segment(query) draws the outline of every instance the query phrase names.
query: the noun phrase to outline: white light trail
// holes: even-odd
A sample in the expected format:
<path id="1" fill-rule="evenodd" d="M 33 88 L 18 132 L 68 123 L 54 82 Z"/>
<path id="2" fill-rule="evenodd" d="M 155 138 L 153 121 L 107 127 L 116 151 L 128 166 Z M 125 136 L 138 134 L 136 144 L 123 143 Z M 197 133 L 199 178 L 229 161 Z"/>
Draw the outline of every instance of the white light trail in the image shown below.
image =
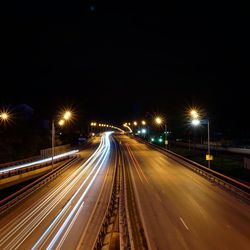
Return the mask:
<path id="1" fill-rule="evenodd" d="M 32 207 L 20 214 L 18 218 L 15 221 L 15 227 L 8 231 L 8 227 L 13 227 L 13 222 L 10 222 L 0 229 L 0 249 L 4 244 L 8 242 L 7 248 L 10 247 L 18 248 L 37 227 L 41 224 L 43 220 L 59 203 L 70 191 L 74 186 L 83 176 L 86 172 L 98 158 L 103 152 L 105 141 L 103 136 L 99 145 L 97 149 L 86 162 L 85 162 L 72 174 L 65 179 L 56 189 L 51 192 L 47 194 L 36 202 L 33 207 Z M 1 236 L 1 232 L 6 231 L 9 232 L 2 237 Z"/>
<path id="2" fill-rule="evenodd" d="M 98 155 L 99 158 L 95 165 L 91 171 L 78 189 L 63 208 L 43 234 L 38 240 L 32 248 L 32 250 L 39 249 L 43 244 L 46 239 L 51 233 L 51 232 L 61 220 L 62 216 L 66 213 L 75 198 L 79 193 L 89 178 L 93 175 L 92 179 L 83 192 L 74 207 L 71 211 L 54 237 L 46 249 L 52 249 L 58 240 L 58 239 L 62 239 L 59 243 L 59 248 L 62 243 L 76 219 L 76 218 L 80 211 L 83 206 L 84 202 L 83 200 L 94 181 L 99 172 L 107 158 L 109 154 L 110 150 L 110 146 L 109 135 L 113 132 L 105 132 L 105 140 L 102 147 L 105 148 Z M 67 229 L 63 237 L 60 236 L 65 230 Z M 93 164 L 89 164 L 88 167 L 89 167 Z"/>
<path id="3" fill-rule="evenodd" d="M 50 158 L 47 158 L 40 160 L 19 165 L 15 166 L 13 166 L 1 169 L 0 172 L 0 174 L 2 174 L 10 171 L 19 169 L 34 165 L 35 165 L 48 162 L 51 161 L 52 161 L 52 157 L 48 157 Z M 74 154 L 75 154 L 80 151 L 78 150 L 75 150 L 71 151 L 61 154 L 54 156 L 54 160 L 57 159 Z"/>

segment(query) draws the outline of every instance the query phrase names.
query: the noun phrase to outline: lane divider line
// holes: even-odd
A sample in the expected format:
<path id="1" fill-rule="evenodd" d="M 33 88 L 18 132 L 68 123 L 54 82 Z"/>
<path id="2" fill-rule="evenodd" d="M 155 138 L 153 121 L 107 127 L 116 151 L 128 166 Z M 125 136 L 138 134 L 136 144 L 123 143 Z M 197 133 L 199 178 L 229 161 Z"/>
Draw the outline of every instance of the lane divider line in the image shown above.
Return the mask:
<path id="1" fill-rule="evenodd" d="M 183 219 L 180 217 L 179 217 L 182 223 L 188 231 L 189 230 L 190 230 Z"/>

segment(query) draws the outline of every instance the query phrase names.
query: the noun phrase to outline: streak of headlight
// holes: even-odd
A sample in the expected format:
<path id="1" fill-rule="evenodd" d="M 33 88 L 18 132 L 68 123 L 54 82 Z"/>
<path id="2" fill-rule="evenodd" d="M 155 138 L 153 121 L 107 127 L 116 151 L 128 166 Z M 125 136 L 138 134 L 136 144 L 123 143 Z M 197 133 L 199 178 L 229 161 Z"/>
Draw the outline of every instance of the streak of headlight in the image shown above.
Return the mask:
<path id="1" fill-rule="evenodd" d="M 105 161 L 109 152 L 110 145 L 109 147 L 108 145 L 108 149 L 98 169 L 91 180 L 87 187 L 72 210 L 71 211 L 67 218 L 62 225 L 57 233 L 54 237 L 50 244 L 49 245 L 47 249 L 53 249 L 53 247 L 56 242 L 60 237 L 62 233 L 67 227 L 67 225 L 74 215 L 77 210 L 80 209 L 81 206 L 84 201 L 83 200 L 88 191 L 92 185 L 103 164 Z M 100 161 L 100 159 L 97 164 L 95 165 L 98 165 Z M 75 219 L 72 220 L 75 221 Z M 58 246 L 57 248 L 55 249 L 58 249 Z M 78 215 L 78 212 L 77 213 Z M 60 245 L 59 247 L 60 248 Z"/>
<path id="2" fill-rule="evenodd" d="M 58 234 L 57 241 L 59 237 L 60 238 L 60 242 L 59 242 L 57 247 L 55 248 L 59 250 L 72 227 L 78 216 L 82 208 L 84 203 L 83 199 L 87 193 L 88 191 L 88 190 L 92 184 L 93 183 L 90 183 L 78 201 L 74 208 L 75 212 L 78 209 L 74 216 L 74 211 L 72 210 L 67 219 L 68 219 L 68 222 L 71 219 L 70 225 L 69 223 L 68 227 L 66 221 L 64 223 L 61 227 L 62 231 L 63 231 L 62 227 L 66 228 L 66 225 L 67 227 L 67 229 L 62 237 L 61 237 L 60 233 L 59 236 Z M 106 139 L 107 147 L 107 153 L 103 159 L 100 165 L 91 182 L 93 182 L 101 168 L 106 159 L 110 149 L 110 142 L 108 136 L 109 138 L 110 133 L 107 133 Z M 82 204 L 81 202 L 80 200 L 82 200 Z M 56 237 L 55 235 L 54 240 Z"/>
<path id="3" fill-rule="evenodd" d="M 86 162 L 85 162 L 79 167 L 75 173 L 76 177 L 77 176 L 76 180 L 75 180 L 68 185 L 67 188 L 73 186 L 76 181 L 80 179 L 89 168 L 99 156 L 103 150 L 104 142 L 104 137 L 102 137 L 99 145 L 95 152 L 88 158 Z M 35 211 L 39 209 L 39 208 L 40 207 L 44 206 L 45 201 L 41 203 L 40 203 L 39 207 L 37 208 L 34 210 L 34 208 L 30 214 L 28 215 L 33 216 L 34 216 Z M 4 239 L 0 239 L 0 244 L 7 241 L 9 239 L 8 235 L 11 237 L 11 235 L 9 235 L 12 231 L 10 231 L 6 236 Z M 50 213 L 48 212 L 52 209 L 47 207 L 46 208 L 45 214 Z M 37 226 L 35 228 L 41 223 L 42 220 L 40 219 L 38 220 L 40 223 L 37 222 L 33 223 Z M 19 227 L 15 229 L 14 232 L 19 229 Z M 31 234 L 32 231 L 30 231 L 28 235 Z M 11 244 L 12 240 L 8 243 Z M 17 238 L 20 239 L 20 237 Z M 20 245 L 19 243 L 18 247 Z M 16 225 L 17 226 L 20 224 Z M 27 225 L 26 228 L 28 227 Z M 60 194 L 62 194 L 61 192 Z M 50 204 L 52 204 L 51 202 Z M 36 216 L 35 218 L 37 218 Z M 17 243 L 16 241 L 15 243 Z M 20 236 L 20 233 L 19 234 Z"/>
<path id="4" fill-rule="evenodd" d="M 23 168 L 34 165 L 42 163 L 48 162 L 52 160 L 52 157 L 50 157 L 48 158 L 36 161 L 23 164 L 19 165 L 6 168 L 0 170 L 0 172 L 1 174 L 12 170 L 16 170 L 22 168 Z M 80 151 L 78 150 L 72 150 L 74 151 L 70 151 L 59 155 L 54 156 L 54 158 L 55 160 L 60 158 L 63 157 L 71 155 L 76 153 Z"/>
<path id="5" fill-rule="evenodd" d="M 105 139 L 107 146 L 104 145 L 105 151 L 101 152 L 100 154 L 101 154 L 99 159 L 89 174 L 75 193 L 71 198 L 65 205 L 64 207 L 52 222 L 50 225 L 39 239 L 32 248 L 32 250 L 38 249 L 37 248 L 46 237 L 49 233 L 50 231 L 60 218 L 70 206 L 73 200 L 77 195 L 86 182 L 90 177 L 97 167 L 101 160 L 101 163 L 98 168 L 92 179 L 88 185 L 78 201 L 57 233 L 51 242 L 47 249 L 52 249 L 53 246 L 65 228 L 78 207 L 82 207 L 83 204 L 81 204 L 82 201 L 92 184 L 100 170 L 107 157 L 108 156 L 110 147 L 109 136 L 112 132 L 107 132 L 105 136 Z"/>

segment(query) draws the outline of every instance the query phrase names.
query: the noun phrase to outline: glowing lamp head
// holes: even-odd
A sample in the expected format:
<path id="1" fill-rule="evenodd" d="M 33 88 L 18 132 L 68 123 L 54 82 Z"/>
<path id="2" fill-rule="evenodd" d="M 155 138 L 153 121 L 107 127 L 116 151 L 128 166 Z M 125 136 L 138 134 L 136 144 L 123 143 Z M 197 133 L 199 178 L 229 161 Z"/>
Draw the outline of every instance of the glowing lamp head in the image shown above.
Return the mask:
<path id="1" fill-rule="evenodd" d="M 146 123 L 143 119 L 142 124 L 142 125 L 146 125 Z"/>
<path id="2" fill-rule="evenodd" d="M 160 117 L 156 117 L 155 120 L 155 121 L 157 124 L 161 124 L 162 123 L 162 119 Z"/>
<path id="3" fill-rule="evenodd" d="M 0 114 L 0 118 L 3 120 L 8 120 L 9 116 L 8 113 L 4 112 Z"/>
<path id="4" fill-rule="evenodd" d="M 197 119 L 199 116 L 198 112 L 195 110 L 191 110 L 190 113 L 191 117 L 195 119 Z"/>
<path id="5" fill-rule="evenodd" d="M 200 120 L 196 119 L 193 119 L 191 123 L 192 123 L 193 126 L 198 126 L 200 124 Z"/>
<path id="6" fill-rule="evenodd" d="M 57 123 L 61 126 L 63 126 L 65 124 L 65 120 L 62 119 Z"/>
<path id="7" fill-rule="evenodd" d="M 70 111 L 66 111 L 63 117 L 65 120 L 69 120 L 71 116 L 72 115 Z"/>
<path id="8" fill-rule="evenodd" d="M 137 122 L 135 122 L 137 121 L 133 122 L 134 126 L 137 126 Z"/>

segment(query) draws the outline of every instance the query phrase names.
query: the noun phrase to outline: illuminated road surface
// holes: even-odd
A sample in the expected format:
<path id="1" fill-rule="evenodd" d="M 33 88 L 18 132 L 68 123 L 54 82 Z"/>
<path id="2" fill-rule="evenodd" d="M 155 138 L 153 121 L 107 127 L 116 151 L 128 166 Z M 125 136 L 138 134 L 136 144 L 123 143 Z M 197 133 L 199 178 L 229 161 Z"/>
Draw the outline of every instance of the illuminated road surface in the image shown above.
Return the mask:
<path id="1" fill-rule="evenodd" d="M 211 183 L 207 180 L 157 151 L 149 148 L 145 145 L 127 137 L 122 137 L 121 141 L 124 148 L 126 164 L 130 167 L 134 182 L 137 198 L 140 204 L 139 208 L 142 216 L 150 246 L 151 249 L 180 249 L 215 250 L 234 249 L 244 250 L 250 249 L 250 207 L 217 186 Z"/>
<path id="2" fill-rule="evenodd" d="M 88 233 L 86 225 L 91 226 L 91 221 L 89 221 L 92 211 L 100 197 L 100 193 L 104 187 L 108 190 L 105 192 L 106 196 L 101 198 L 103 199 L 109 197 L 114 167 L 114 158 L 111 154 L 111 147 L 114 147 L 110 142 L 110 133 L 106 132 L 102 137 L 99 147 L 96 150 L 85 162 L 72 167 L 61 176 L 33 195 L 21 204 L 16 207 L 0 219 L 0 249 L 76 249 L 80 242 L 87 250 L 93 245 L 97 232 L 92 231 L 92 237 L 88 237 L 88 241 L 81 242 Z M 99 215 L 99 221 L 103 218 Z"/>

